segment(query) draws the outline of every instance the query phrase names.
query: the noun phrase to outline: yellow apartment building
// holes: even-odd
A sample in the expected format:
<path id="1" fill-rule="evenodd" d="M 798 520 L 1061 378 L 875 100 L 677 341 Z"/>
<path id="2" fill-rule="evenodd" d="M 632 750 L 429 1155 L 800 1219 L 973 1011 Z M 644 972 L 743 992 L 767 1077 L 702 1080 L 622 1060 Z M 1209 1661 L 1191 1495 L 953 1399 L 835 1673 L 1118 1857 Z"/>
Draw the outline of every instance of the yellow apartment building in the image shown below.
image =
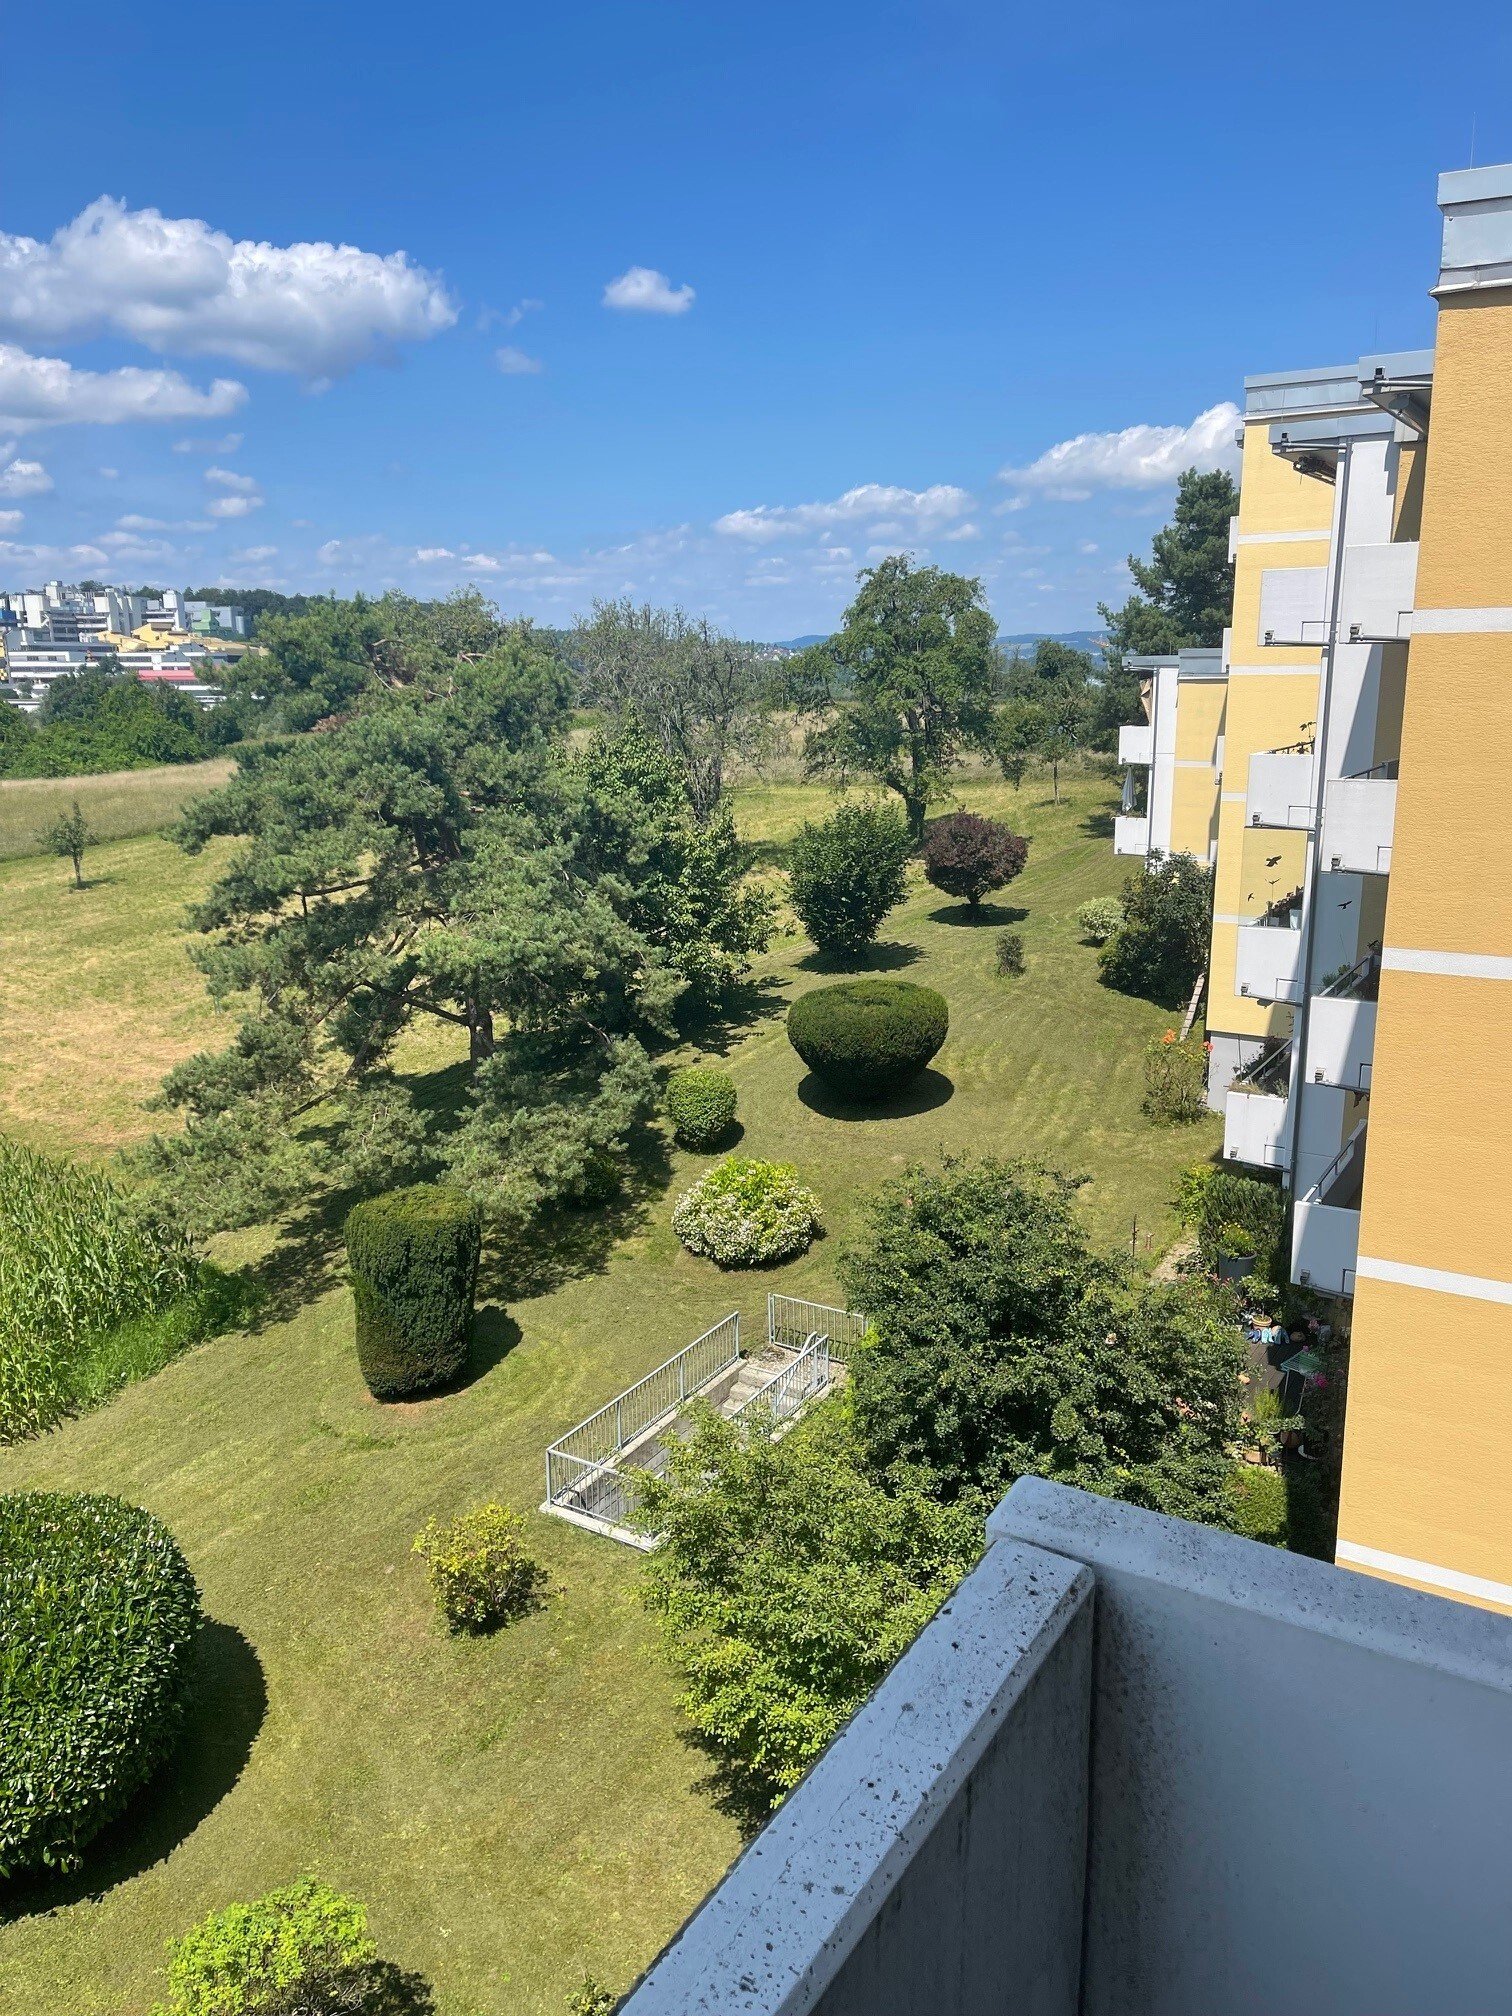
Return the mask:
<path id="1" fill-rule="evenodd" d="M 1444 241 L 1436 348 L 1246 380 L 1232 622 L 1208 690 L 1152 665 L 1148 723 L 1127 731 L 1126 761 L 1146 763 L 1147 787 L 1127 787 L 1120 851 L 1188 851 L 1215 864 L 1214 915 L 1209 970 L 1210 1102 L 1224 1113 L 1227 1158 L 1276 1173 L 1293 1195 L 1292 1280 L 1353 1302 L 1351 1376 L 1337 1557 L 1343 1565 L 1512 1611 L 1512 1213 L 1499 1151 L 1512 1085 L 1512 824 L 1498 814 L 1512 721 L 1512 166 L 1441 177 Z M 1215 770 L 1204 828 L 1195 770 L 1180 772 L 1211 739 Z"/>

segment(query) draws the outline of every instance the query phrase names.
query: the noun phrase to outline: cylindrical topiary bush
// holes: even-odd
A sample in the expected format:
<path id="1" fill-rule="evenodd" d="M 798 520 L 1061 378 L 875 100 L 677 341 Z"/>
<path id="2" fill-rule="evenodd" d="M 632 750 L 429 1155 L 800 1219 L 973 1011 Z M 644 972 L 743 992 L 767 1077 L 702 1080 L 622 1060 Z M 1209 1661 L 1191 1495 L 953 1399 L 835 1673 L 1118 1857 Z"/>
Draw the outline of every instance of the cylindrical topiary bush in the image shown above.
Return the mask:
<path id="1" fill-rule="evenodd" d="M 355 1303 L 357 1356 L 363 1376 L 375 1398 L 400 1399 L 429 1391 L 455 1378 L 466 1360 L 471 1334 L 481 1238 L 480 1214 L 473 1202 L 446 1186 L 421 1184 L 391 1192 L 353 1207 L 346 1224 L 346 1242 Z"/>
<path id="2" fill-rule="evenodd" d="M 693 1066 L 672 1071 L 667 1082 L 665 1109 L 679 1144 L 695 1150 L 709 1150 L 725 1135 L 735 1120 L 737 1105 L 736 1086 L 728 1073 L 711 1066 Z"/>
<path id="3" fill-rule="evenodd" d="M 912 983 L 880 979 L 861 979 L 814 990 L 798 998 L 788 1010 L 788 1037 L 797 1053 L 821 1081 L 843 1099 L 862 1102 L 881 1100 L 909 1085 L 937 1054 L 949 1030 L 948 1006 L 937 991 Z"/>
<path id="4" fill-rule="evenodd" d="M 183 1555 L 168 1530 L 151 1514 L 111 1496 L 68 1492 L 27 1492 L 0 1497 L 0 1879 L 76 1868 L 90 1842 L 126 1805 L 170 1754 L 181 1727 L 202 1613 L 198 1589 Z"/>

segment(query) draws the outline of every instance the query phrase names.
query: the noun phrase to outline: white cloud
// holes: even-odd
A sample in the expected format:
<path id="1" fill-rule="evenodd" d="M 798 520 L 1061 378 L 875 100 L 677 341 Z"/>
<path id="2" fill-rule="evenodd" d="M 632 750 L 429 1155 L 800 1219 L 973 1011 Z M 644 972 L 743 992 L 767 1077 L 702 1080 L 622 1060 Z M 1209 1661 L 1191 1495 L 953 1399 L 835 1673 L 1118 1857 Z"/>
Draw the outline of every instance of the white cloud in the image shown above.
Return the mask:
<path id="1" fill-rule="evenodd" d="M 498 368 L 504 375 L 533 375 L 541 373 L 544 367 L 541 361 L 513 345 L 505 345 L 495 350 L 495 361 Z"/>
<path id="2" fill-rule="evenodd" d="M 9 459 L 0 470 L 0 494 L 17 497 L 41 494 L 51 491 L 54 486 L 52 478 L 40 462 L 20 459 Z"/>
<path id="3" fill-rule="evenodd" d="M 974 523 L 969 521 L 941 535 L 944 539 L 951 541 L 961 541 L 974 539 L 980 537 L 980 528 Z"/>
<path id="4" fill-rule="evenodd" d="M 232 564 L 259 565 L 276 556 L 278 549 L 271 545 L 258 545 L 244 548 L 230 555 L 229 559 Z"/>
<path id="5" fill-rule="evenodd" d="M 137 514 L 126 514 L 117 519 L 117 529 L 126 532 L 151 532 L 169 529 L 166 521 Z"/>
<path id="6" fill-rule="evenodd" d="M 254 494 L 258 488 L 257 480 L 251 476 L 221 467 L 212 465 L 203 472 L 205 481 L 224 489 L 242 494 Z"/>
<path id="7" fill-rule="evenodd" d="M 118 468 L 106 466 L 101 466 L 98 473 L 102 479 L 113 481 L 119 478 L 120 472 Z"/>
<path id="8" fill-rule="evenodd" d="M 241 447 L 244 437 L 242 433 L 232 432 L 213 439 L 181 439 L 173 444 L 173 452 L 180 454 L 206 454 L 213 457 L 233 454 Z"/>
<path id="9" fill-rule="evenodd" d="M 1233 439 L 1240 412 L 1232 402 L 1223 402 L 1200 413 L 1190 424 L 1162 426 L 1140 424 L 1114 432 L 1085 433 L 1056 444 L 1023 468 L 1006 467 L 998 473 L 1004 481 L 1068 501 L 1082 501 L 1100 488 L 1141 489 L 1172 486 L 1185 468 L 1238 470 L 1239 453 Z"/>
<path id="10" fill-rule="evenodd" d="M 451 560 L 456 557 L 453 551 L 443 546 L 417 548 L 414 554 L 414 560 L 421 565 Z"/>
<path id="11" fill-rule="evenodd" d="M 974 501 L 967 491 L 952 485 L 939 484 L 917 491 L 895 486 L 864 483 L 833 500 L 789 506 L 757 506 L 728 513 L 715 521 L 715 530 L 722 535 L 760 544 L 835 527 L 858 526 L 872 539 L 947 536 L 954 520 L 963 519 Z"/>
<path id="12" fill-rule="evenodd" d="M 636 265 L 607 284 L 602 295 L 603 305 L 619 310 L 679 316 L 690 308 L 695 298 L 695 289 L 688 283 L 674 289 L 667 275 L 658 270 Z"/>
<path id="13" fill-rule="evenodd" d="M 216 379 L 208 390 L 199 390 L 176 371 L 125 367 L 105 372 L 78 370 L 62 359 L 34 356 L 15 345 L 0 344 L 0 425 L 18 433 L 43 425 L 81 423 L 112 424 L 127 421 L 167 421 L 226 415 L 245 401 L 246 389 L 234 380 Z"/>
<path id="14" fill-rule="evenodd" d="M 454 325 L 458 311 L 438 276 L 411 262 L 404 251 L 382 256 L 345 244 L 302 242 L 283 247 L 251 240 L 236 241 L 199 219 L 169 219 L 153 208 L 133 212 L 117 199 L 101 196 L 46 241 L 0 232 L 0 324 L 25 336 L 50 338 L 113 329 L 160 353 L 225 356 L 251 368 L 290 372 L 313 380 L 338 377 L 374 355 L 390 354 L 400 342 L 424 340 Z"/>
<path id="15" fill-rule="evenodd" d="M 207 514 L 216 519 L 239 519 L 262 507 L 265 500 L 259 495 L 232 494 L 215 498 L 206 505 Z"/>
<path id="16" fill-rule="evenodd" d="M 1097 542 L 1089 540 L 1078 541 L 1077 548 L 1078 553 L 1084 555 L 1096 555 L 1100 549 Z"/>
<path id="17" fill-rule="evenodd" d="M 25 513 L 18 509 L 2 509 L 0 513 L 0 531 L 9 532 L 18 528 L 24 520 Z"/>

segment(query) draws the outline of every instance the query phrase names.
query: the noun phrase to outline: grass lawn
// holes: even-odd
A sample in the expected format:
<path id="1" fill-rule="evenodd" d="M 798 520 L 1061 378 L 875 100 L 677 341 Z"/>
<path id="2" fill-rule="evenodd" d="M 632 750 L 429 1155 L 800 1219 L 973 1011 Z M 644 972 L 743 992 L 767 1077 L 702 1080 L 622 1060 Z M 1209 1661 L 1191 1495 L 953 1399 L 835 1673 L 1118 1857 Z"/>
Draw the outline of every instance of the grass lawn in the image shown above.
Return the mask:
<path id="1" fill-rule="evenodd" d="M 0 779 L 0 860 L 38 853 L 37 834 L 69 810 L 76 797 L 90 826 L 102 842 L 157 831 L 175 817 L 185 802 L 227 779 L 235 767 L 232 758 L 222 757 L 200 763 L 164 766 L 64 779 Z"/>
<path id="2" fill-rule="evenodd" d="M 858 1123 L 808 1104 L 779 1014 L 790 995 L 827 977 L 792 933 L 758 966 L 765 1006 L 725 1047 L 739 1087 L 745 1149 L 794 1161 L 822 1198 L 828 1236 L 789 1267 L 732 1277 L 684 1253 L 669 1231 L 670 1196 L 709 1160 L 673 1152 L 617 1215 L 584 1218 L 571 1255 L 500 1255 L 495 1278 L 516 1284 L 484 1309 L 472 1383 L 439 1401 L 381 1409 L 365 1395 L 352 1355 L 350 1297 L 328 1269 L 312 1263 L 277 1322 L 197 1349 L 99 1412 L 0 1456 L 0 1489 L 34 1484 L 115 1490 L 163 1515 L 189 1554 L 211 1617 L 203 1698 L 173 1783 L 148 1793 L 93 1866 L 92 1883 L 27 1899 L 0 1929 L 0 2005 L 36 2016 L 138 2016 L 150 2006 L 164 1940 L 207 1911 L 310 1870 L 366 1899 L 381 1948 L 433 1978 L 444 2016 L 561 2015 L 565 1994 L 588 1970 L 622 1988 L 720 1875 L 739 1840 L 704 1788 L 702 1760 L 681 1741 L 670 1681 L 636 1597 L 637 1557 L 552 1519 L 532 1519 L 533 1539 L 555 1582 L 547 1607 L 491 1640 L 452 1642 L 439 1635 L 410 1542 L 424 1521 L 498 1495 L 534 1507 L 547 1440 L 735 1306 L 755 1330 L 769 1286 L 832 1298 L 835 1254 L 865 1193 L 912 1157 L 964 1149 L 1036 1154 L 1085 1175 L 1088 1222 L 1105 1242 L 1166 1235 L 1176 1172 L 1214 1147 L 1218 1123 L 1156 1129 L 1139 1114 L 1142 1045 L 1172 1018 L 1103 989 L 1069 913 L 1123 879 L 1110 847 L 1111 786 L 1078 777 L 1055 808 L 1040 785 L 966 784 L 962 798 L 1033 833 L 1030 867 L 1007 894 L 1013 913 L 976 925 L 920 881 L 886 930 L 883 963 L 946 993 L 953 1027 L 934 1076 L 896 1111 Z M 146 838 L 98 850 L 95 888 L 65 898 L 56 864 L 15 863 L 0 871 L 5 1027 L 25 1032 L 0 1065 L 0 1124 L 45 1143 L 96 1153 L 142 1129 L 132 1103 L 213 1026 L 175 941 L 178 910 L 212 870 Z M 743 832 L 774 847 L 829 797 L 817 787 L 745 786 L 736 804 Z M 1017 980 L 994 977 L 995 926 L 1023 933 L 1029 968 Z"/>

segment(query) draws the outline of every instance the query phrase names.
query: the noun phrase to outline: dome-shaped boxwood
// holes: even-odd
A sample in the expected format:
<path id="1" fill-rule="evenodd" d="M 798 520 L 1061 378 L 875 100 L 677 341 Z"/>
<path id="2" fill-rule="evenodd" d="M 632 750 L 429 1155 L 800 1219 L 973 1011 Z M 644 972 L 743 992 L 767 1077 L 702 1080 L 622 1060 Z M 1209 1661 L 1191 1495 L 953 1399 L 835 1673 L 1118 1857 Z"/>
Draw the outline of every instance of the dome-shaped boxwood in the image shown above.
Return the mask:
<path id="1" fill-rule="evenodd" d="M 0 1878 L 76 1867 L 94 1835 L 118 1815 L 171 1751 L 181 1726 L 201 1612 L 198 1590 L 184 1557 L 168 1530 L 148 1512 L 110 1496 L 67 1492 L 27 1492 L 0 1497 Z"/>
<path id="2" fill-rule="evenodd" d="M 948 1007 L 937 991 L 911 983 L 881 979 L 861 979 L 812 990 L 798 998 L 788 1010 L 787 1026 L 790 1043 L 810 1069 L 841 1098 L 857 1101 L 881 1100 L 910 1083 L 939 1051 L 949 1030 Z"/>
<path id="3" fill-rule="evenodd" d="M 346 1238 L 355 1305 L 357 1356 L 366 1384 L 377 1399 L 398 1399 L 425 1392 L 451 1381 L 461 1370 L 469 1349 L 481 1237 L 480 1215 L 470 1199 L 444 1186 L 423 1184 L 397 1190 L 356 1205 L 346 1220 Z"/>
<path id="4" fill-rule="evenodd" d="M 665 1108 L 679 1143 L 696 1151 L 712 1148 L 731 1126 L 736 1116 L 737 1098 L 735 1083 L 728 1073 L 711 1066 L 691 1066 L 672 1072 L 667 1083 Z"/>

